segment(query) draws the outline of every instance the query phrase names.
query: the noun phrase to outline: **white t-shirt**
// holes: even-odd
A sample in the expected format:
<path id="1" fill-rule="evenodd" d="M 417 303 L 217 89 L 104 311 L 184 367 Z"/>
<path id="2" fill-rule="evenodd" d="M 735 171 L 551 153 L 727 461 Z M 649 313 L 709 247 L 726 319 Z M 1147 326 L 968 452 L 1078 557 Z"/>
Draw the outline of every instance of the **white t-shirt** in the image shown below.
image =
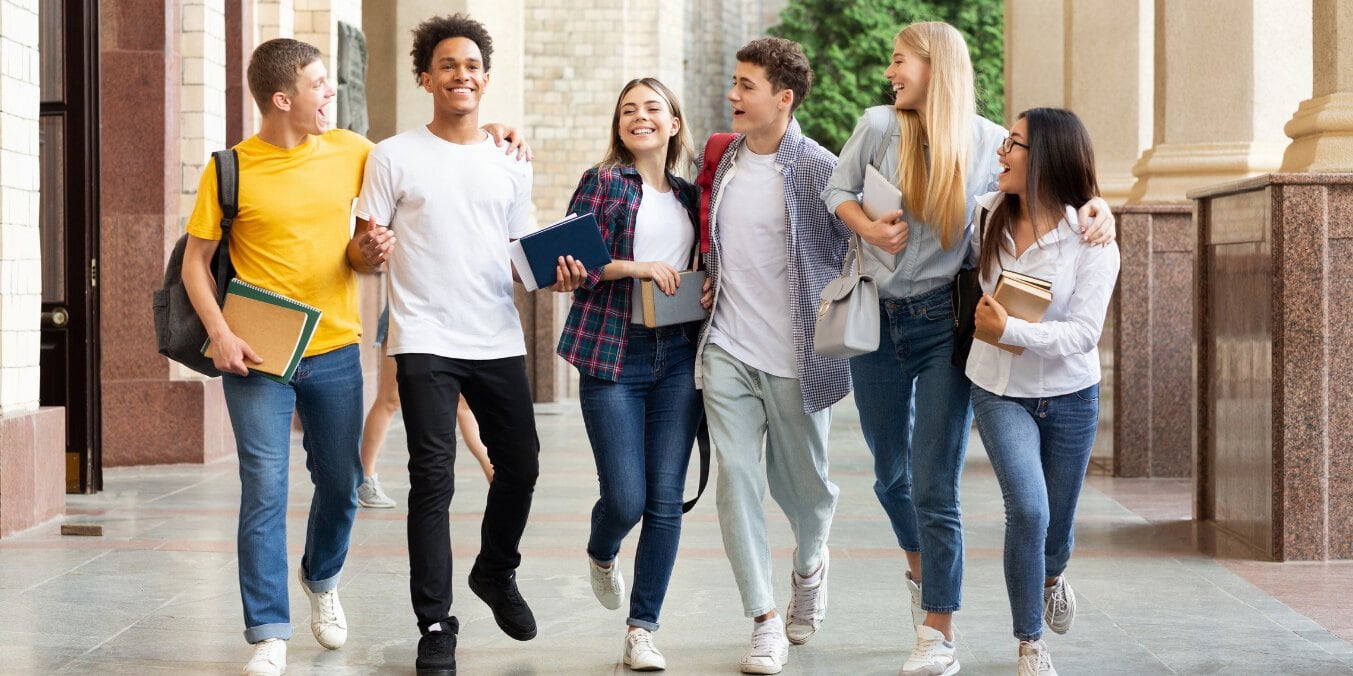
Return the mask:
<path id="1" fill-rule="evenodd" d="M 388 262 L 390 325 L 387 354 L 427 353 L 450 358 L 481 360 L 525 355 L 525 345 L 520 321 L 513 302 L 513 281 L 508 252 L 508 241 L 532 231 L 531 201 L 532 165 L 504 154 L 486 134 L 482 142 L 465 145 L 445 141 L 421 126 L 381 142 L 370 152 L 356 209 L 357 217 L 391 227 L 397 239 Z"/>
<path id="2" fill-rule="evenodd" d="M 695 238 L 695 233 L 688 213 L 677 198 L 675 189 L 663 192 L 644 183 L 642 197 L 636 217 L 633 261 L 664 261 L 679 271 L 690 267 Z"/>
<path id="3" fill-rule="evenodd" d="M 726 182 L 720 194 L 716 220 L 720 244 L 719 293 L 708 339 L 748 365 L 775 376 L 797 378 L 789 302 L 787 238 L 787 219 L 782 176 L 773 155 L 758 155 L 743 146 L 737 152 L 731 177 Z"/>

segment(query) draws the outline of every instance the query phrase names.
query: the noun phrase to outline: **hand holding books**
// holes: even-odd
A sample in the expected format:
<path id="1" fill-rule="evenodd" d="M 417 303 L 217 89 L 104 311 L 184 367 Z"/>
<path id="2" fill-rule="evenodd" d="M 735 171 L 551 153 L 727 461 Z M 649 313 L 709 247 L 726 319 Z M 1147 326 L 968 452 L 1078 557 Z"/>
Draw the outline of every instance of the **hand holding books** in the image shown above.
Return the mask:
<path id="1" fill-rule="evenodd" d="M 1019 273 L 1003 270 L 992 295 L 984 294 L 978 302 L 975 317 L 975 338 L 1017 355 L 1022 354 L 1025 348 L 1003 344 L 999 340 L 1005 331 L 1007 320 L 1011 316 L 1033 323 L 1040 322 L 1052 300 L 1051 282 Z"/>
<path id="2" fill-rule="evenodd" d="M 899 189 L 888 181 L 877 169 L 870 165 L 866 167 L 861 207 L 871 222 L 868 228 L 862 228 L 858 234 L 862 240 L 890 254 L 896 255 L 905 249 L 909 238 L 909 225 L 903 218 L 902 195 Z"/>

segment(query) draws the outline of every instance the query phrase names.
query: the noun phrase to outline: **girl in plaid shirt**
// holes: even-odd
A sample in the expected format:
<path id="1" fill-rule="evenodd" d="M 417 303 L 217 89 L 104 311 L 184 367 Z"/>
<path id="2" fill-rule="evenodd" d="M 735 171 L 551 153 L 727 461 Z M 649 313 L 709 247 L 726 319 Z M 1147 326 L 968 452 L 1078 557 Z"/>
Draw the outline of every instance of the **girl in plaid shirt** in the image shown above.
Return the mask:
<path id="1" fill-rule="evenodd" d="M 618 609 L 625 592 L 617 558 L 622 540 L 643 517 L 636 551 L 623 660 L 635 670 L 665 669 L 665 659 L 652 642 L 678 548 L 686 470 L 702 409 L 693 369 L 699 321 L 650 329 L 631 322 L 632 279 L 652 280 L 663 293 L 673 294 L 680 282 L 679 271 L 690 266 L 697 236 L 698 188 L 671 173 L 689 151 L 690 141 L 675 95 L 655 78 L 631 80 L 621 91 L 613 115 L 608 152 L 602 162 L 584 172 L 570 203 L 570 213 L 593 212 L 614 261 L 593 271 L 577 291 L 557 351 L 580 371 L 580 405 L 598 469 L 600 496 L 593 509 L 587 550 L 592 589 L 604 607 Z"/>

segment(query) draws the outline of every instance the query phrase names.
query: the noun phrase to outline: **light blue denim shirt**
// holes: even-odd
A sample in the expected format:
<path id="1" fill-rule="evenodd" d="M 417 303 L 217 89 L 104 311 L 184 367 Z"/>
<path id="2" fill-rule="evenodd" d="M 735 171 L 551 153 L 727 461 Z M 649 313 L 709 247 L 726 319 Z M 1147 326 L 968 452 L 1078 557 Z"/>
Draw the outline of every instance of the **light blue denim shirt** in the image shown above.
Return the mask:
<path id="1" fill-rule="evenodd" d="M 974 118 L 972 151 L 966 175 L 966 228 L 963 239 L 949 250 L 942 248 L 938 237 L 930 227 L 915 218 L 913 212 L 907 210 L 904 216 L 910 227 L 908 244 L 903 252 L 894 256 L 865 242 L 862 255 L 865 273 L 874 277 L 880 298 L 905 298 L 924 293 L 951 283 L 965 260 L 973 230 L 972 221 L 976 203 L 975 197 L 995 190 L 999 170 L 996 151 L 1007 135 L 1004 128 L 979 116 Z M 878 170 L 895 185 L 898 181 L 898 148 L 900 131 L 894 108 L 890 106 L 876 106 L 866 110 L 841 152 L 838 163 L 821 197 L 832 215 L 844 201 L 858 200 L 863 187 L 865 167 L 873 161 L 882 142 L 887 144 Z"/>

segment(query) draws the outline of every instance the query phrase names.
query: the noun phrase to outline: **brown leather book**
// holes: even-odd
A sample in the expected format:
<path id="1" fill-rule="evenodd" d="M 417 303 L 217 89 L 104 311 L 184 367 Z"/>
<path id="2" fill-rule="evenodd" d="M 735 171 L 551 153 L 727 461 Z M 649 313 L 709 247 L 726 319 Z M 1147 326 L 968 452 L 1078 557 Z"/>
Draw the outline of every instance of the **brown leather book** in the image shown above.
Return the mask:
<path id="1" fill-rule="evenodd" d="M 992 296 L 1006 311 L 1008 315 L 1033 323 L 1040 322 L 1053 299 L 1050 282 L 1026 275 L 1002 271 Z M 979 330 L 973 335 L 977 339 L 1017 355 L 1022 354 L 1025 348 L 999 343 L 999 336 L 992 336 Z"/>

